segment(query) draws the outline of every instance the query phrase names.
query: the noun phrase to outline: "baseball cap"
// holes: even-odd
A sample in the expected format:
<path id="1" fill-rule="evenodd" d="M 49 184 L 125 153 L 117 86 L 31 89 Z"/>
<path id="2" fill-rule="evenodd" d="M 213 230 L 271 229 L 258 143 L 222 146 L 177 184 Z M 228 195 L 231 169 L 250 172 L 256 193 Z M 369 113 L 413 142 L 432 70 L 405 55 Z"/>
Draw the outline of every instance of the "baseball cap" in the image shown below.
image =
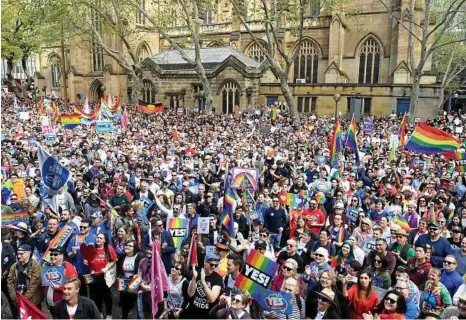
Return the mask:
<path id="1" fill-rule="evenodd" d="M 217 255 L 211 252 L 207 253 L 205 257 L 205 261 L 209 261 L 214 260 L 219 261 L 219 259 Z"/>
<path id="2" fill-rule="evenodd" d="M 99 211 L 97 211 L 90 215 L 91 218 L 103 218 L 103 216 L 101 212 Z"/>
<path id="3" fill-rule="evenodd" d="M 23 244 L 19 246 L 18 251 L 18 252 L 21 251 L 32 251 L 32 249 L 30 245 L 27 244 Z"/>
<path id="4" fill-rule="evenodd" d="M 265 249 L 267 248 L 267 243 L 263 240 L 257 240 L 254 244 L 254 245 L 256 249 L 258 248 Z"/>

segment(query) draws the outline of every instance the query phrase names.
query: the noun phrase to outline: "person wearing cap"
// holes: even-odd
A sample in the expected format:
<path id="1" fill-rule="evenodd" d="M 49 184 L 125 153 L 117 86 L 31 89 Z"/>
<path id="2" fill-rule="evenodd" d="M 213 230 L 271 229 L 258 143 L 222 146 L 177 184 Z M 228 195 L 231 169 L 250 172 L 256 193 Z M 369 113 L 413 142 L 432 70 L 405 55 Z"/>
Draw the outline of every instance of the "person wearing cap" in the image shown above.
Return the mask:
<path id="1" fill-rule="evenodd" d="M 313 310 L 308 314 L 310 319 L 339 319 L 341 318 L 337 310 L 335 300 L 335 292 L 329 288 L 325 288 L 318 292 L 317 293 L 317 303 L 318 301 L 317 309 Z"/>
<path id="2" fill-rule="evenodd" d="M 12 300 L 16 304 L 12 307 L 16 309 L 17 299 L 16 291 L 19 291 L 26 298 L 40 309 L 40 304 L 42 300 L 41 287 L 41 265 L 34 259 L 32 259 L 32 247 L 27 244 L 23 244 L 18 248 L 17 255 L 18 261 L 14 263 L 9 272 L 7 281 L 9 294 Z M 16 310 L 12 310 L 12 314 L 17 314 Z"/>
<path id="3" fill-rule="evenodd" d="M 443 238 L 440 233 L 441 233 L 440 228 L 437 222 L 432 222 L 428 225 L 429 234 L 424 234 L 418 237 L 415 243 L 415 246 L 424 245 L 429 244 L 433 249 L 431 255 L 431 259 L 433 266 L 439 268 L 443 266 L 444 257 L 453 253 L 452 247 L 451 246 L 447 239 Z"/>
<path id="4" fill-rule="evenodd" d="M 50 265 L 57 267 L 64 265 L 64 274 L 61 275 L 66 279 L 71 278 L 77 278 L 78 274 L 73 264 L 69 262 L 63 260 L 64 253 L 62 248 L 51 248 L 49 252 L 50 252 Z M 51 280 L 48 287 L 43 284 L 43 292 L 46 299 L 47 304 L 49 308 L 54 306 L 57 302 L 63 298 L 63 294 L 64 286 L 57 283 Z"/>
<path id="5" fill-rule="evenodd" d="M 414 257 L 415 253 L 414 249 L 407 243 L 407 232 L 403 228 L 399 230 L 395 231 L 396 242 L 391 244 L 390 249 L 394 254 L 396 258 L 396 267 L 402 265 L 406 265 L 408 260 Z"/>
<path id="6" fill-rule="evenodd" d="M 456 249 L 461 248 L 461 243 L 463 235 L 462 234 L 462 227 L 460 226 L 452 226 L 450 229 L 451 238 L 450 236 L 448 239 L 449 243 L 451 244 L 452 248 L 454 251 L 454 253 Z"/>
<path id="7" fill-rule="evenodd" d="M 184 181 L 182 184 L 182 188 L 181 193 L 183 197 L 184 201 L 184 203 L 189 204 L 193 203 L 195 199 L 194 193 L 189 190 L 189 183 L 188 181 Z"/>
<path id="8" fill-rule="evenodd" d="M 208 313 L 214 306 L 218 298 L 219 298 L 222 286 L 222 279 L 215 270 L 219 264 L 219 258 L 213 253 L 210 252 L 206 254 L 204 261 L 204 266 L 200 268 L 200 273 L 194 266 L 192 269 L 192 273 L 193 277 L 189 283 L 188 290 L 188 295 L 192 300 L 192 301 L 187 309 L 183 311 L 181 318 L 200 319 L 205 319 Z"/>

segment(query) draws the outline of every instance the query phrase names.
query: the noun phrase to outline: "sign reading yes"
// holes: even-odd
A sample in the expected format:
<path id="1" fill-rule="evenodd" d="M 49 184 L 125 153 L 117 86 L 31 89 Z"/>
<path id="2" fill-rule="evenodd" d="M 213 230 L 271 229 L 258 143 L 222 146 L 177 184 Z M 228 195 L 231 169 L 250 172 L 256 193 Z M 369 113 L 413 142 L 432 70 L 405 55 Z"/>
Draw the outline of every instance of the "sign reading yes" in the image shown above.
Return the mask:
<path id="1" fill-rule="evenodd" d="M 258 270 L 251 266 L 246 264 L 244 268 L 243 269 L 243 274 L 255 282 L 267 288 L 272 278 L 266 274 Z"/>

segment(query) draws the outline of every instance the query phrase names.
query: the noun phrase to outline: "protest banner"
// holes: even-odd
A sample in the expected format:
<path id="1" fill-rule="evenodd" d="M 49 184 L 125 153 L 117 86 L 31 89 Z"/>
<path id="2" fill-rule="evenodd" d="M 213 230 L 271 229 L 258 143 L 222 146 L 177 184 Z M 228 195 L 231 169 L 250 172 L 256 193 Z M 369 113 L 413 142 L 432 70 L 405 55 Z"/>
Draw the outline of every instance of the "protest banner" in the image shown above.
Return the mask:
<path id="1" fill-rule="evenodd" d="M 66 280 L 65 271 L 65 266 L 63 263 L 62 265 L 58 267 L 53 265 L 49 266 L 42 266 L 41 269 L 41 278 L 42 286 L 50 286 L 51 281 L 54 285 L 58 286 L 64 284 Z"/>
<path id="2" fill-rule="evenodd" d="M 273 291 L 263 288 L 259 290 L 259 294 L 255 298 L 258 302 L 264 309 L 266 311 L 271 312 L 273 311 L 277 313 L 288 315 L 292 313 L 292 301 L 293 295 L 290 293 L 279 292 Z"/>
<path id="3" fill-rule="evenodd" d="M 286 205 L 293 209 L 296 208 L 304 206 L 304 199 L 302 195 L 300 194 L 288 193 L 284 192 L 280 192 L 279 195 L 279 199 L 281 204 Z"/>
<path id="4" fill-rule="evenodd" d="M 458 172 L 466 172 L 466 153 L 458 152 L 456 154 L 455 166 L 455 170 Z"/>
<path id="5" fill-rule="evenodd" d="M 235 282 L 235 287 L 242 291 L 248 291 L 253 298 L 260 293 L 260 289 L 269 287 L 275 274 L 279 267 L 279 264 L 266 257 L 259 252 L 253 249 L 248 256 L 241 272 Z"/>
<path id="6" fill-rule="evenodd" d="M 181 247 L 182 242 L 186 239 L 188 233 L 187 230 L 189 226 L 189 221 L 188 219 L 176 218 L 168 218 L 167 221 L 167 228 L 166 228 L 171 234 L 174 242 L 175 248 L 179 251 Z"/>
<path id="7" fill-rule="evenodd" d="M 7 213 L 3 213 L 2 211 L 2 227 L 13 225 L 14 225 L 20 222 L 24 222 L 28 224 L 29 224 L 29 219 L 30 217 L 28 212 L 20 211 L 22 212 Z"/>
<path id="8" fill-rule="evenodd" d="M 96 132 L 100 133 L 111 132 L 112 132 L 113 128 L 112 121 L 96 121 Z"/>
<path id="9" fill-rule="evenodd" d="M 367 253 L 371 252 L 371 251 L 375 250 L 376 239 L 373 237 L 371 237 L 366 240 L 363 247 L 363 251 Z"/>
<path id="10" fill-rule="evenodd" d="M 234 189 L 243 189 L 255 191 L 258 187 L 258 183 L 259 173 L 258 169 L 242 168 L 233 168 L 232 171 L 231 187 Z"/>
<path id="11" fill-rule="evenodd" d="M 209 234 L 209 224 L 210 218 L 208 217 L 200 217 L 198 218 L 198 222 L 197 229 L 199 234 Z"/>

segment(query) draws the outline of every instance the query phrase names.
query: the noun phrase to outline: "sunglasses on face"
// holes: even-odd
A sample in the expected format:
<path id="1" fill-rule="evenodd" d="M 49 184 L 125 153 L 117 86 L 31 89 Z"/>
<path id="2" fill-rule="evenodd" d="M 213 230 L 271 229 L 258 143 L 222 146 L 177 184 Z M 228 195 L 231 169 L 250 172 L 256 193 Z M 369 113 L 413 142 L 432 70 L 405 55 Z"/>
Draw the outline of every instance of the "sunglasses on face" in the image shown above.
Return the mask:
<path id="1" fill-rule="evenodd" d="M 237 299 L 237 298 L 233 300 L 233 302 L 238 303 L 242 303 L 242 300 L 241 299 Z"/>
<path id="2" fill-rule="evenodd" d="M 331 301 L 329 299 L 322 297 L 321 298 L 319 295 L 318 300 L 325 303 L 330 303 Z"/>
<path id="3" fill-rule="evenodd" d="M 442 263 L 449 265 L 454 265 L 457 263 L 450 261 L 446 261 L 446 260 Z"/>
<path id="4" fill-rule="evenodd" d="M 290 272 L 294 270 L 293 268 L 290 268 L 286 266 L 284 266 L 283 269 Z"/>
<path id="5" fill-rule="evenodd" d="M 59 256 L 59 253 L 50 253 L 50 254 L 51 257 L 55 256 Z"/>
<path id="6" fill-rule="evenodd" d="M 172 269 L 174 269 L 178 271 L 181 271 L 181 268 L 173 266 Z"/>
<path id="7" fill-rule="evenodd" d="M 391 304 L 394 304 L 398 301 L 391 298 L 387 297 L 385 300 L 385 302 L 387 302 Z"/>
<path id="8" fill-rule="evenodd" d="M 316 253 L 315 252 L 315 257 L 324 257 L 324 255 Z"/>
<path id="9" fill-rule="evenodd" d="M 209 264 L 211 268 L 217 268 L 218 266 L 218 264 L 214 263 L 207 263 Z"/>
<path id="10" fill-rule="evenodd" d="M 80 229 L 87 229 L 90 227 L 86 226 L 80 226 Z"/>

